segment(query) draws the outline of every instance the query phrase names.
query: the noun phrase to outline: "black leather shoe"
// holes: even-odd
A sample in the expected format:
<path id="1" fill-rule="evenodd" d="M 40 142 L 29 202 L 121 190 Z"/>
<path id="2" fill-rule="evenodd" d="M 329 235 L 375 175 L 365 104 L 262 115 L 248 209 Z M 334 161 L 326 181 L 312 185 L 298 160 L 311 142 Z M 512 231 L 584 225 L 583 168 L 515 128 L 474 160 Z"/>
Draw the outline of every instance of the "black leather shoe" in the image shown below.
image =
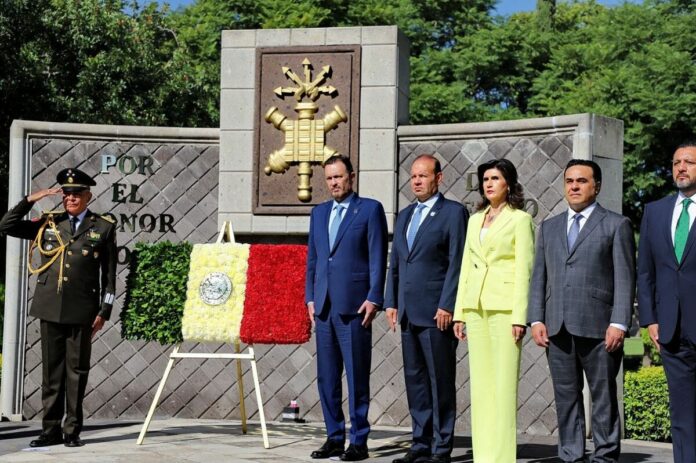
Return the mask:
<path id="1" fill-rule="evenodd" d="M 393 460 L 392 463 L 425 463 L 431 455 L 428 453 L 424 453 L 414 452 L 410 450 L 402 457 L 400 457 Z"/>
<path id="2" fill-rule="evenodd" d="M 344 442 L 335 440 L 327 439 L 325 443 L 318 449 L 312 452 L 310 456 L 314 459 L 324 459 L 329 458 L 335 456 L 340 456 L 344 451 Z"/>
<path id="3" fill-rule="evenodd" d="M 64 438 L 64 445 L 67 447 L 80 447 L 84 445 L 84 443 L 77 434 L 73 435 L 68 435 L 66 434 Z"/>
<path id="4" fill-rule="evenodd" d="M 38 438 L 30 442 L 30 447 L 42 447 L 56 445 L 63 443 L 63 437 L 59 434 L 55 435 L 51 435 L 42 433 Z"/>
<path id="5" fill-rule="evenodd" d="M 366 445 L 358 445 L 350 444 L 346 450 L 340 456 L 340 461 L 360 461 L 369 458 L 368 449 Z"/>
<path id="6" fill-rule="evenodd" d="M 429 459 L 425 460 L 425 462 L 430 463 L 451 463 L 451 459 L 450 455 L 432 455 Z"/>

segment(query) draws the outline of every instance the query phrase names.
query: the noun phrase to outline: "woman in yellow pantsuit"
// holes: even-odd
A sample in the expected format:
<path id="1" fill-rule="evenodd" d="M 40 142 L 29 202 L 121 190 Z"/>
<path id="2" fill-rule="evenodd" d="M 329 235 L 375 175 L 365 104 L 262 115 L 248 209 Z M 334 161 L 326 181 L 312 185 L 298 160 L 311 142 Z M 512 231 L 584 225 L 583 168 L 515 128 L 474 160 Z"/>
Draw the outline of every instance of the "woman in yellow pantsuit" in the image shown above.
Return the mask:
<path id="1" fill-rule="evenodd" d="M 516 461 L 516 427 L 517 393 L 521 346 L 525 331 L 528 291 L 534 255 L 534 225 L 531 216 L 522 210 L 524 198 L 514 165 L 505 158 L 488 162 L 478 167 L 479 191 L 483 199 L 476 214 L 472 215 L 469 221 L 454 315 L 456 336 L 461 340 L 468 339 L 469 352 L 473 454 L 475 463 L 511 463 Z"/>

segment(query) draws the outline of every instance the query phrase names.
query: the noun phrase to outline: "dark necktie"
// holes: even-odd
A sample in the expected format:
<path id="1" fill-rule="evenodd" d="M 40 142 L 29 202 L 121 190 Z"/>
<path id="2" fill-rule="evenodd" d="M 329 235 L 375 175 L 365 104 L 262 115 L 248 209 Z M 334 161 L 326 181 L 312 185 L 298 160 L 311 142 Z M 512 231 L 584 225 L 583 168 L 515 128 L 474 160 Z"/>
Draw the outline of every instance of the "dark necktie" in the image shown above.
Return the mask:
<path id="1" fill-rule="evenodd" d="M 71 233 L 72 234 L 74 235 L 77 227 L 77 217 L 72 217 L 72 215 L 69 219 L 70 223 Z"/>
<path id="2" fill-rule="evenodd" d="M 580 231 L 580 220 L 583 215 L 578 213 L 573 216 L 573 222 L 570 227 L 567 238 L 568 242 L 568 249 L 571 250 L 575 243 Z"/>
<path id="3" fill-rule="evenodd" d="M 674 240 L 674 249 L 677 260 L 680 264 L 682 259 L 688 237 L 690 225 L 690 218 L 688 209 L 692 199 L 687 198 L 682 201 L 683 208 L 679 217 L 675 231 Z"/>

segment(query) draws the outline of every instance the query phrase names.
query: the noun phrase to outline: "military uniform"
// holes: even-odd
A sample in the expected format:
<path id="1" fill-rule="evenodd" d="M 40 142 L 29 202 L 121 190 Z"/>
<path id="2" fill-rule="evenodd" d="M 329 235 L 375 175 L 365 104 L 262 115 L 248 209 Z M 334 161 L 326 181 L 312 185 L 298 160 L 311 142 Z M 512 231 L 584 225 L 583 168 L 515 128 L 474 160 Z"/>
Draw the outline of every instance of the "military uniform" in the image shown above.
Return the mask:
<path id="1" fill-rule="evenodd" d="M 43 365 L 42 399 L 44 411 L 42 436 L 53 436 L 56 440 L 61 434 L 61 423 L 65 414 L 62 432 L 67 436 L 79 436 L 82 426 L 82 406 L 90 365 L 92 325 L 98 315 L 105 319 L 109 318 L 114 300 L 117 256 L 114 221 L 86 210 L 78 228 L 72 233 L 68 212 L 45 213 L 36 220 L 21 220 L 32 209 L 33 203 L 24 198 L 0 220 L 0 233 L 32 241 L 32 248 L 37 247 L 41 256 L 41 265 L 35 268 L 30 264 L 30 272 L 38 274 L 30 314 L 41 320 L 42 359 Z"/>

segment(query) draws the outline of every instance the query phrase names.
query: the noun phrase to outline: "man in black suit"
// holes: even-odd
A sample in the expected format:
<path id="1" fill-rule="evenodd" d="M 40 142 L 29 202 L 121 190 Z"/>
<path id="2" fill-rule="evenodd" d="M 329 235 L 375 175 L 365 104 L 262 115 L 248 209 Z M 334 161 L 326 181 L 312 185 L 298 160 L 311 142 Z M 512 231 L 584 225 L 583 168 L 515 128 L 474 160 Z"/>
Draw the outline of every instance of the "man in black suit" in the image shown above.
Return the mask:
<path id="1" fill-rule="evenodd" d="M 83 422 L 82 405 L 90 367 L 91 339 L 109 317 L 115 297 L 116 259 L 115 225 L 112 220 L 89 211 L 86 206 L 91 198 L 90 186 L 96 185 L 93 179 L 79 169 L 65 169 L 57 174 L 57 182 L 62 186 L 31 193 L 5 215 L 0 222 L 0 235 L 7 235 L 32 241 L 31 250 L 38 249 L 42 260 L 38 268 L 30 267 L 30 272 L 37 275 L 36 285 L 30 314 L 40 319 L 43 370 L 42 383 L 42 400 L 44 411 L 41 435 L 30 443 L 30 447 L 41 447 L 63 443 L 68 447 L 78 447 L 83 445 L 80 435 Z M 40 199 L 62 194 L 64 211 L 45 213 L 35 220 L 21 220 Z"/>
<path id="2" fill-rule="evenodd" d="M 393 463 L 449 462 L 453 447 L 456 412 L 456 356 L 457 340 L 454 335 L 452 321 L 460 271 L 468 218 L 468 212 L 461 204 L 444 198 L 438 191 L 443 176 L 439 161 L 433 155 L 420 155 L 411 166 L 411 188 L 418 201 L 408 206 L 399 214 L 395 226 L 385 299 L 386 315 L 392 331 L 400 323 L 406 388 L 413 433 L 411 449 L 405 456 L 395 459 Z"/>

